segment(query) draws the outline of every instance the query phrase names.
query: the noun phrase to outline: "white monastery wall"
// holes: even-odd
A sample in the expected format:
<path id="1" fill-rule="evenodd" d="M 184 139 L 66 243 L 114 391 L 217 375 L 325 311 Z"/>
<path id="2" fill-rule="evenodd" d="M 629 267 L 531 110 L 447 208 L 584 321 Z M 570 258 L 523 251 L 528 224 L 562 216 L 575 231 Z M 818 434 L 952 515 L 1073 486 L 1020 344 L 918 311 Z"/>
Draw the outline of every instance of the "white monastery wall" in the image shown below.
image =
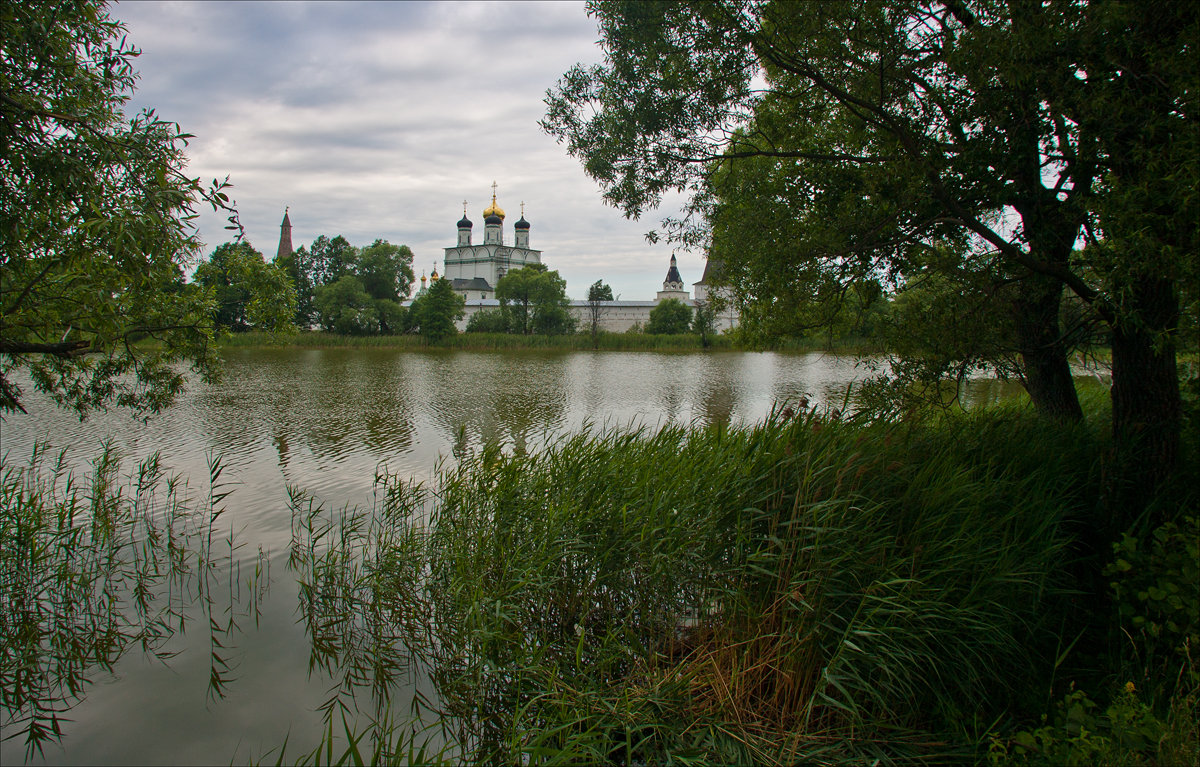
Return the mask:
<path id="1" fill-rule="evenodd" d="M 650 312 L 657 305 L 657 301 L 620 301 L 602 302 L 599 323 L 602 330 L 612 332 L 625 332 L 631 329 L 635 324 L 644 328 L 649 321 Z M 465 304 L 463 318 L 456 323 L 458 330 L 463 331 L 472 315 L 482 310 L 499 310 L 500 302 L 496 299 L 468 299 Z M 591 306 L 587 301 L 573 300 L 569 309 L 578 321 L 577 330 L 582 332 L 590 329 L 591 319 Z M 731 310 L 725 310 L 716 318 L 715 325 L 716 332 L 722 332 L 736 325 L 737 315 Z M 688 299 L 682 302 L 694 307 L 695 301 Z"/>

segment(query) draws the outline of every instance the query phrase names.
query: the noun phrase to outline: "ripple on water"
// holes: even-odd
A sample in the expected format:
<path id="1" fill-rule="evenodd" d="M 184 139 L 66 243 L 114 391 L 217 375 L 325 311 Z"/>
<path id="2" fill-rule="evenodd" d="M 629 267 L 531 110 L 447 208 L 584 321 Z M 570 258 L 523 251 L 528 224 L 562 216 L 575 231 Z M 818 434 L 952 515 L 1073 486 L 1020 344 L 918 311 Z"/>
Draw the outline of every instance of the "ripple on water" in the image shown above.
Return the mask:
<path id="1" fill-rule="evenodd" d="M 272 583 L 260 621 L 236 640 L 245 659 L 228 700 L 207 704 L 208 636 L 202 633 L 184 640 L 192 645 L 168 667 L 130 656 L 105 683 L 91 686 L 90 699 L 71 711 L 64 761 L 160 762 L 164 756 L 199 755 L 198 761 L 232 757 L 240 741 L 278 746 L 289 733 L 320 729 L 316 707 L 327 695 L 328 679 L 306 677 L 309 644 L 295 618 L 297 586 L 281 563 L 291 539 L 286 487 L 302 488 L 329 507 L 370 504 L 375 474 L 382 466 L 403 477 L 428 480 L 439 460 L 452 460 L 452 452 L 491 441 L 535 450 L 544 440 L 590 423 L 599 426 L 664 423 L 739 424 L 763 419 L 776 400 L 808 396 L 813 405 L 840 404 L 846 385 L 868 373 L 837 356 L 764 353 L 552 352 L 484 353 L 374 349 L 229 349 L 224 382 L 210 386 L 194 380 L 173 407 L 142 424 L 123 411 L 97 413 L 84 422 L 33 392 L 26 401 L 32 415 L 6 415 L 0 433 L 0 450 L 20 464 L 38 440 L 70 447 L 73 466 L 86 467 L 105 439 L 111 439 L 126 457 L 125 468 L 159 450 L 165 467 L 187 477 L 194 498 L 207 492 L 207 455 L 219 454 L 226 467 L 222 478 L 233 489 L 222 524 L 232 526 L 250 553 L 260 546 L 273 553 Z M 113 722 L 149 722 L 136 740 L 123 738 Z M 5 764 L 20 758 L 18 742 L 0 743 Z M 152 706 L 148 714 L 146 700 L 170 700 L 175 708 Z"/>

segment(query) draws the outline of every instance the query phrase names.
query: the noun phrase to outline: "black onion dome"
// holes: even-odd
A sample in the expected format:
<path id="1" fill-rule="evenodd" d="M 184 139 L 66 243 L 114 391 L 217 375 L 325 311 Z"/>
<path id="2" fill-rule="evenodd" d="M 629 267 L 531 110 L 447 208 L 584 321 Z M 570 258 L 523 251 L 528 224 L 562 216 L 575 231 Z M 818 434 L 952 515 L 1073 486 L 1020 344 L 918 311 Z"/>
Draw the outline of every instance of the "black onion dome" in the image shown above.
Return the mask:
<path id="1" fill-rule="evenodd" d="M 465 215 L 462 219 L 458 221 L 457 226 L 459 228 L 472 228 L 473 224 Z"/>
<path id="2" fill-rule="evenodd" d="M 485 220 L 485 225 L 503 225 L 503 217 L 493 214 L 486 217 Z"/>
<path id="3" fill-rule="evenodd" d="M 513 228 L 518 229 L 526 230 L 530 228 L 530 223 L 524 219 L 523 215 L 515 224 Z"/>

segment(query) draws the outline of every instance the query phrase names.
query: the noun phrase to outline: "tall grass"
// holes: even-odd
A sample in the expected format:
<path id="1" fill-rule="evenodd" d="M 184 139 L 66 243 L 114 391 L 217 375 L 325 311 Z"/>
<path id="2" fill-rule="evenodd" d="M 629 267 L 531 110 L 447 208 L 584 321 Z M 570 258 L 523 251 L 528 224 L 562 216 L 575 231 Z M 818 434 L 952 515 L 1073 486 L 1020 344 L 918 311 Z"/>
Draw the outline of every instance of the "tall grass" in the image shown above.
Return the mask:
<path id="1" fill-rule="evenodd" d="M 619 333 L 602 331 L 593 339 L 590 333 L 553 336 L 533 335 L 527 336 L 498 333 L 463 333 L 442 340 L 439 344 L 453 348 L 482 350 L 536 348 L 575 350 L 589 350 L 593 349 L 613 351 L 636 350 L 698 350 L 704 348 L 700 336 L 691 334 L 659 335 L 639 333 Z M 725 336 L 709 336 L 710 349 L 734 349 L 732 338 Z"/>
<path id="2" fill-rule="evenodd" d="M 460 333 L 432 343 L 417 335 L 373 336 L 347 336 L 321 332 L 307 332 L 279 338 L 266 333 L 248 332 L 235 334 L 223 340 L 222 345 L 228 347 L 288 346 L 299 348 L 387 348 L 410 349 L 445 348 L 468 350 L 552 349 L 571 350 L 700 350 L 705 348 L 698 334 L 665 335 L 601 332 L 594 342 L 589 333 L 553 336 L 494 333 Z M 764 348 L 799 351 L 825 348 L 815 344 L 785 340 Z M 710 349 L 721 350 L 740 348 L 731 336 L 709 336 Z"/>
<path id="3" fill-rule="evenodd" d="M 296 505 L 296 560 L 307 604 L 322 604 L 353 593 L 351 614 L 310 626 L 363 626 L 365 631 L 338 631 L 339 657 L 359 657 L 344 669 L 348 686 L 378 690 L 404 662 L 431 678 L 438 694 L 423 702 L 443 724 L 459 759 L 484 762 L 823 762 L 957 758 L 991 721 L 1037 697 L 1052 670 L 1069 594 L 1070 527 L 1085 524 L 1094 507 L 1103 439 L 1094 425 L 1051 426 L 1020 414 L 966 414 L 929 427 L 879 421 L 858 423 L 789 410 L 747 429 L 586 430 L 534 455 L 506 455 L 492 445 L 441 471 L 428 492 L 382 478 L 382 504 L 369 519 L 350 514 L 313 524 L 323 514 L 302 499 Z M 381 636 L 390 661 L 372 669 Z"/>
<path id="4" fill-rule="evenodd" d="M 69 468 L 66 450 L 51 454 L 43 444 L 36 447 L 27 462 L 14 461 L 7 453 L 0 461 L 0 718 L 5 738 L 24 736 L 28 757 L 65 736 L 68 712 L 84 698 L 93 675 L 112 668 L 125 653 L 138 648 L 165 660 L 177 653 L 169 643 L 194 607 L 206 618 L 210 649 L 209 695 L 222 697 L 237 668 L 231 639 L 240 631 L 239 621 L 256 614 L 267 579 L 267 559 L 261 551 L 245 559 L 246 575 L 232 534 L 213 537 L 222 509 L 221 461 L 210 459 L 209 493 L 203 506 L 191 501 L 187 484 L 177 476 L 168 476 L 156 454 L 140 463 L 131 475 L 121 478 L 119 454 L 107 443 L 94 461 L 90 475 L 81 476 Z"/>

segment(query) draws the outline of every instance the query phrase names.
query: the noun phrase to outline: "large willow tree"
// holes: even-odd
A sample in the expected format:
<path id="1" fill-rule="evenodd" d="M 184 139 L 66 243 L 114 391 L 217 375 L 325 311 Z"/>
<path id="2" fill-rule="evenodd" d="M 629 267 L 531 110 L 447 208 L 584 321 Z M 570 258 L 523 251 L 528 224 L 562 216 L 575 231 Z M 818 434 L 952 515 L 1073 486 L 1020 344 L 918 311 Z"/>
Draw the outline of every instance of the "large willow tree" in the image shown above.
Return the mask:
<path id="1" fill-rule="evenodd" d="M 206 186 L 185 174 L 183 149 L 189 136 L 149 111 L 130 117 L 123 112 L 137 78 L 131 61 L 139 52 L 127 44 L 123 25 L 109 16 L 103 2 L 75 0 L 51 3 L 6 2 L 0 5 L 0 358 L 0 409 L 22 409 L 22 391 L 11 374 L 27 367 L 34 385 L 82 414 L 107 404 L 126 405 L 143 414 L 165 406 L 183 385 L 182 361 L 208 376 L 215 372 L 212 300 L 204 291 L 184 286 L 184 273 L 200 247 L 191 223 L 197 204 L 230 209 L 221 182 Z"/>
<path id="2" fill-rule="evenodd" d="M 548 96 L 544 129 L 565 142 L 612 203 L 634 217 L 657 205 L 669 190 L 691 194 L 690 217 L 667 229 L 678 241 L 710 244 L 751 317 L 787 312 L 813 295 L 841 295 L 862 281 L 930 271 L 973 290 L 936 290 L 946 314 L 967 310 L 966 297 L 985 296 L 991 325 L 1015 353 L 1020 373 L 1037 409 L 1055 418 L 1076 419 L 1081 413 L 1068 362 L 1068 340 L 1059 316 L 1066 290 L 1104 322 L 1112 339 L 1114 430 L 1130 475 L 1157 481 L 1178 457 L 1180 410 L 1175 348 L 1181 297 L 1195 299 L 1198 196 L 1196 87 L 1200 79 L 1196 6 L 1178 3 L 1141 4 L 1104 0 L 1044 3 L 1039 0 L 796 2 L 592 2 L 606 56 L 601 65 L 572 68 Z"/>

